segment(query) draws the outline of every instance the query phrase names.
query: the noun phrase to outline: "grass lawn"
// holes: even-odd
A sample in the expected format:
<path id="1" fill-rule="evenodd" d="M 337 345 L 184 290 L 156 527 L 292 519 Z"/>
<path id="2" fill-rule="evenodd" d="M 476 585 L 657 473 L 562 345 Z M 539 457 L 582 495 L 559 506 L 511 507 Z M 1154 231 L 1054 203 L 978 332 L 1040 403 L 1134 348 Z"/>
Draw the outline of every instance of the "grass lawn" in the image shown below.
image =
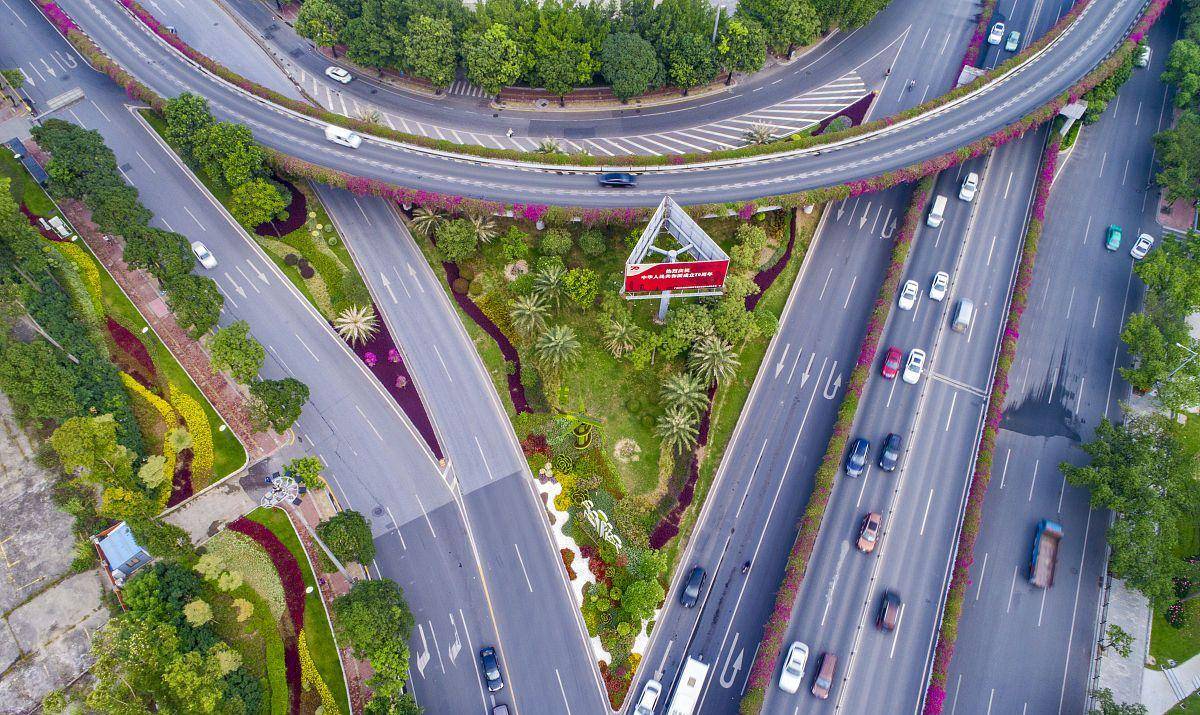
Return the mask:
<path id="1" fill-rule="evenodd" d="M 142 339 L 161 377 L 181 389 L 203 406 L 212 430 L 214 450 L 214 480 L 226 476 L 242 466 L 246 459 L 245 450 L 232 431 L 225 427 L 225 423 L 179 363 L 152 331 L 141 332 L 149 325 L 81 239 L 74 243 L 85 251 L 98 270 L 101 288 L 101 300 L 106 313 Z M 0 171 L 10 178 L 20 178 L 19 182 L 14 179 L 10 185 L 11 194 L 38 215 L 47 217 L 58 213 L 49 197 L 28 175 L 20 164 L 7 153 L 0 160 Z M 208 484 L 194 484 L 196 492 Z"/>
<path id="2" fill-rule="evenodd" d="M 292 553 L 298 561 L 306 585 L 313 588 L 305 600 L 304 630 L 311 654 L 321 676 L 330 689 L 343 713 L 350 713 L 344 678 L 330 623 L 318 592 L 316 580 L 298 536 L 286 514 L 282 510 L 258 508 L 249 514 L 249 518 L 269 528 Z"/>
<path id="3" fill-rule="evenodd" d="M 304 225 L 281 237 L 262 237 L 251 231 L 247 231 L 282 272 L 316 309 L 328 320 L 332 320 L 338 312 L 353 305 L 362 305 L 371 302 L 370 293 L 322 204 L 312 189 L 303 181 L 293 180 L 294 185 L 306 196 L 308 216 Z M 230 196 L 228 188 L 217 184 L 184 157 L 179 147 L 166 139 L 164 118 L 152 110 L 142 110 L 141 115 L 188 166 L 196 178 L 228 209 Z M 297 265 L 290 263 L 286 258 L 289 253 L 308 259 L 316 275 L 307 279 L 302 276 Z"/>

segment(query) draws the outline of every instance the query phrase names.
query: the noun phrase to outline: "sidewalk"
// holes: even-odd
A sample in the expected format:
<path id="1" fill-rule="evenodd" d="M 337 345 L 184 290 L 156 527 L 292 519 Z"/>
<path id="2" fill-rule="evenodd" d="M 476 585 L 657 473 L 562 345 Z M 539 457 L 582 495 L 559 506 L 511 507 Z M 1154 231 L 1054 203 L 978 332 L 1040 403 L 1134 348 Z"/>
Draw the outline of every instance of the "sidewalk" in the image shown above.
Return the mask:
<path id="1" fill-rule="evenodd" d="M 1148 656 L 1152 613 L 1149 602 L 1141 593 L 1129 588 L 1119 579 L 1111 579 L 1104 611 L 1104 619 L 1100 624 L 1098 636 L 1102 644 L 1107 641 L 1107 630 L 1109 626 L 1118 626 L 1132 637 L 1129 655 L 1124 657 L 1114 649 L 1109 647 L 1101 648 L 1097 670 L 1096 689 L 1110 689 L 1117 703 L 1142 703 L 1143 691 L 1141 674 Z"/>
<path id="2" fill-rule="evenodd" d="M 1200 696 L 1200 654 L 1182 664 L 1164 670 L 1144 669 L 1141 687 L 1142 693 L 1141 703 L 1147 708 L 1149 715 L 1161 715 L 1170 711 L 1181 701 L 1188 699 L 1190 705 L 1194 708 Z"/>

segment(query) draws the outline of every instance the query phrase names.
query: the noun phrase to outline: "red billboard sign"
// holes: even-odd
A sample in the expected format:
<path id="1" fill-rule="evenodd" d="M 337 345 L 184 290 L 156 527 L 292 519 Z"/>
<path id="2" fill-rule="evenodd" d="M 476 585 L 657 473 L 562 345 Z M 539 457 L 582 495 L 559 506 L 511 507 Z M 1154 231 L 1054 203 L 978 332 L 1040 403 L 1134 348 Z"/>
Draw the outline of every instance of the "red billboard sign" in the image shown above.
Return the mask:
<path id="1" fill-rule="evenodd" d="M 723 285 L 727 273 L 729 260 L 722 260 L 643 264 L 626 264 L 624 281 L 624 293 L 640 293 L 687 289 L 717 289 Z"/>

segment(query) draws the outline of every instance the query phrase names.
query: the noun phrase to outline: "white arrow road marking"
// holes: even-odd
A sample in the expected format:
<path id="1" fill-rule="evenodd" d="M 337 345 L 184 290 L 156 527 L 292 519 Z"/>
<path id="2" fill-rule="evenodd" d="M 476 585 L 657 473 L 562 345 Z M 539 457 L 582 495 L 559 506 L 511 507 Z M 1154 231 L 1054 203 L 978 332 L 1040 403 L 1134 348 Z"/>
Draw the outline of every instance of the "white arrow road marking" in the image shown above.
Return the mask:
<path id="1" fill-rule="evenodd" d="M 845 201 L 839 202 L 839 205 L 836 214 L 836 220 L 840 221 L 845 211 Z"/>
<path id="2" fill-rule="evenodd" d="M 859 228 L 862 229 L 867 221 L 872 202 L 868 202 L 859 221 Z"/>
<path id="3" fill-rule="evenodd" d="M 261 293 L 260 289 L 256 286 L 251 278 L 242 270 L 240 266 L 235 266 L 235 268 L 242 276 L 252 288 L 256 293 Z"/>
<path id="4" fill-rule="evenodd" d="M 385 288 L 393 304 L 398 302 L 396 297 L 392 289 L 391 284 L 384 273 L 381 270 L 380 275 L 382 284 Z"/>
<path id="5" fill-rule="evenodd" d="M 417 276 L 416 270 L 412 267 L 411 263 L 406 263 L 407 269 L 409 274 L 411 278 L 415 281 Z M 423 286 L 417 281 L 416 284 L 423 294 L 425 292 Z"/>
<path id="6" fill-rule="evenodd" d="M 825 399 L 833 400 L 841 386 L 842 378 L 840 374 L 836 372 L 837 363 L 835 360 L 825 388 L 822 394 Z M 836 373 L 836 379 L 830 381 Z"/>
<path id="7" fill-rule="evenodd" d="M 777 379 L 785 364 L 785 359 L 790 348 L 790 343 L 785 345 L 785 348 L 776 366 L 774 375 Z"/>
<path id="8" fill-rule="evenodd" d="M 233 285 L 235 290 L 241 297 L 245 298 L 246 294 L 244 290 L 230 275 L 227 271 L 223 272 L 223 273 L 227 280 Z"/>
<path id="9" fill-rule="evenodd" d="M 800 388 L 803 388 L 805 384 L 810 377 L 811 376 L 810 369 L 812 365 L 815 358 L 815 352 L 811 354 L 808 362 L 801 376 Z"/>
<path id="10" fill-rule="evenodd" d="M 453 617 L 453 613 L 449 613 L 448 615 L 454 635 L 454 640 L 448 647 L 448 657 L 453 663 L 457 655 L 461 651 L 462 643 L 459 634 L 457 624 Z"/>
<path id="11" fill-rule="evenodd" d="M 23 68 L 18 68 L 18 69 L 24 77 L 26 82 L 32 86 L 36 86 L 36 83 L 29 74 L 25 72 Z"/>
<path id="12" fill-rule="evenodd" d="M 667 646 L 664 651 L 662 659 L 660 661 L 658 669 L 654 672 L 653 679 L 661 681 L 662 678 L 665 672 L 664 667 L 674 643 L 674 638 L 668 641 Z"/>
<path id="13" fill-rule="evenodd" d="M 268 284 L 269 282 L 267 275 L 251 260 L 247 259 L 247 262 L 254 271 L 256 275 L 264 284 Z"/>
<path id="14" fill-rule="evenodd" d="M 39 58 L 45 69 L 50 76 L 56 77 L 56 71 L 48 64 L 44 58 Z"/>
<path id="15" fill-rule="evenodd" d="M 424 670 L 431 657 L 428 646 L 428 642 L 424 633 L 423 624 L 418 624 L 418 632 L 422 646 L 422 652 L 417 655 L 416 664 L 420 675 L 424 679 Z"/>
<path id="16" fill-rule="evenodd" d="M 54 55 L 59 62 L 72 69 L 76 68 L 79 65 L 72 55 L 55 50 Z"/>
<path id="17" fill-rule="evenodd" d="M 737 656 L 728 660 L 725 668 L 722 672 L 719 681 L 720 685 L 726 689 L 731 688 L 736 681 L 739 672 L 742 668 L 744 649 L 738 649 L 737 644 L 740 634 L 735 632 L 729 651 L 731 656 L 736 648 L 737 650 Z M 725 677 L 732 671 L 731 677 Z"/>

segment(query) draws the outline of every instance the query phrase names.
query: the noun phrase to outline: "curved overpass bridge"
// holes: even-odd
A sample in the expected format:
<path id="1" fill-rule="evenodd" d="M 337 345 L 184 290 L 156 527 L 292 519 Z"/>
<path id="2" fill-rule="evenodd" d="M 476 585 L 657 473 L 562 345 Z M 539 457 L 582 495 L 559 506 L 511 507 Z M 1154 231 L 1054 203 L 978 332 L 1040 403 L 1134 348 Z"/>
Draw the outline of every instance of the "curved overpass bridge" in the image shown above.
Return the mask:
<path id="1" fill-rule="evenodd" d="M 647 167 L 637 189 L 618 191 L 597 188 L 594 175 L 603 169 L 560 167 L 454 155 L 368 136 L 358 150 L 346 149 L 325 141 L 321 123 L 259 99 L 211 75 L 169 47 L 112 0 L 64 0 L 60 3 L 105 51 L 163 97 L 191 91 L 208 98 L 216 116 L 247 124 L 264 145 L 316 164 L 391 183 L 489 200 L 601 207 L 647 206 L 669 193 L 684 203 L 718 203 L 795 192 L 878 175 L 941 155 L 999 130 L 1055 98 L 1100 63 L 1123 38 L 1144 6 L 1143 0 L 1094 0 L 1065 32 L 1025 63 L 969 95 L 916 118 L 838 144 L 766 156 L 686 166 Z"/>

